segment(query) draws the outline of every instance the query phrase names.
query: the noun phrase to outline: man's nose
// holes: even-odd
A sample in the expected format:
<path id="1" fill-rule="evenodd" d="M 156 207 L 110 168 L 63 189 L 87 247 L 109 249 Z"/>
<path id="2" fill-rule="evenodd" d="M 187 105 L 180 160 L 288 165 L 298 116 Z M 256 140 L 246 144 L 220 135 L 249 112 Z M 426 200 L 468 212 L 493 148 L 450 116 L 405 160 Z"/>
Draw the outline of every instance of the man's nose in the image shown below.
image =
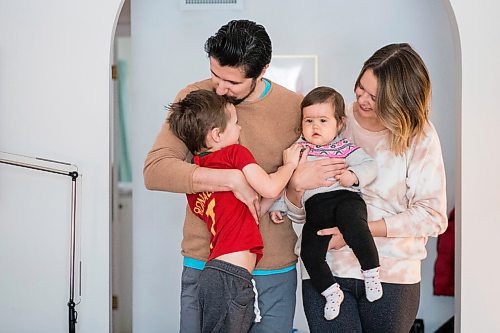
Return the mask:
<path id="1" fill-rule="evenodd" d="M 226 94 L 228 90 L 227 84 L 223 80 L 219 80 L 218 84 L 217 82 L 216 92 L 218 95 L 222 95 L 221 96 Z"/>

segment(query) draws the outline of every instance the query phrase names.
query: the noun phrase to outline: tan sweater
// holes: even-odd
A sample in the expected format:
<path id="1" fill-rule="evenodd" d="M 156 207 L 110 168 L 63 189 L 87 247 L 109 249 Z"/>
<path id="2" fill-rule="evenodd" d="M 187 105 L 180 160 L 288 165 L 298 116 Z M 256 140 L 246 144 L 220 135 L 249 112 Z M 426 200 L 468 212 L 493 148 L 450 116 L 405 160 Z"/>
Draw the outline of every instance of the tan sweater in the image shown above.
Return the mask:
<path id="1" fill-rule="evenodd" d="M 296 141 L 299 135 L 298 129 L 300 124 L 300 104 L 302 97 L 275 83 L 271 83 L 271 87 L 267 94 L 260 100 L 242 103 L 236 106 L 239 124 L 242 128 L 240 139 L 240 143 L 251 151 L 259 165 L 269 173 L 275 172 L 282 163 L 282 151 Z M 193 193 L 193 172 L 198 166 L 190 163 L 192 156 L 185 145 L 170 130 L 166 121 L 157 137 L 155 142 L 146 159 L 144 169 L 144 177 L 146 188 L 154 190 L 183 193 Z M 256 269 L 279 269 L 287 267 L 295 263 L 297 258 L 293 250 L 297 238 L 290 222 L 287 218 L 283 224 L 275 224 L 269 219 L 269 215 L 265 214 L 261 219 L 259 225 L 264 244 L 264 254 Z M 199 260 L 207 260 L 209 253 L 209 233 L 204 222 L 194 216 L 187 206 L 183 230 L 182 255 Z M 213 89 L 210 79 L 192 84 L 181 90 L 175 100 L 183 98 L 190 91 L 200 89 Z"/>

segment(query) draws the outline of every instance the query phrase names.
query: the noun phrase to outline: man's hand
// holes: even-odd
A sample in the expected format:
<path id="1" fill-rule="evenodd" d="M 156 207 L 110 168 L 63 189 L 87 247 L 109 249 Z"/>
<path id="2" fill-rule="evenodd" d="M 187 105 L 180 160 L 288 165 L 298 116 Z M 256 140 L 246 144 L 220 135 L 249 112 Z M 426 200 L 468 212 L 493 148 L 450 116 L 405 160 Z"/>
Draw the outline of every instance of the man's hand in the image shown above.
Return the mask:
<path id="1" fill-rule="evenodd" d="M 249 209 L 257 224 L 259 223 L 259 218 L 261 209 L 260 206 L 260 197 L 256 191 L 250 186 L 241 172 L 239 172 L 239 176 L 233 184 L 232 191 L 236 198 L 245 204 Z"/>
<path id="2" fill-rule="evenodd" d="M 346 245 L 346 242 L 345 242 L 342 234 L 337 227 L 332 228 L 324 229 L 318 231 L 317 234 L 321 236 L 327 236 L 331 235 L 332 236 L 328 247 L 329 250 L 332 249 L 338 250 L 342 248 Z"/>
<path id="3" fill-rule="evenodd" d="M 345 159 L 327 158 L 310 161 L 307 160 L 307 155 L 310 148 L 306 148 L 290 181 L 290 185 L 295 191 L 300 192 L 320 187 L 329 186 L 335 182 L 335 177 L 341 174 L 346 168 Z"/>

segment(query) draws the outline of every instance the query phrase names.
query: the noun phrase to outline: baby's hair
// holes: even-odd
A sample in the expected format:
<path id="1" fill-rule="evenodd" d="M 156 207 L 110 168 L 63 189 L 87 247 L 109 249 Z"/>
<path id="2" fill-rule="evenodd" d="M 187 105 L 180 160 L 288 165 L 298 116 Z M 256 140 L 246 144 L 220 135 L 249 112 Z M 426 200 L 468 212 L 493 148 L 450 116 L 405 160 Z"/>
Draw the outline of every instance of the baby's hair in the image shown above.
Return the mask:
<path id="1" fill-rule="evenodd" d="M 206 146 L 206 135 L 214 128 L 220 128 L 223 132 L 226 127 L 229 115 L 226 109 L 228 101 L 225 97 L 217 95 L 215 92 L 207 90 L 195 90 L 186 95 L 186 97 L 179 101 L 171 104 L 167 108 L 170 113 L 167 120 L 171 130 L 187 147 L 194 155 L 211 148 Z"/>
<path id="2" fill-rule="evenodd" d="M 301 117 L 303 117 L 303 108 L 313 105 L 325 103 L 330 103 L 334 109 L 334 115 L 338 125 L 341 125 L 339 131 L 340 132 L 344 129 L 345 125 L 345 104 L 342 95 L 332 88 L 323 86 L 320 86 L 310 91 L 304 98 L 301 103 Z"/>

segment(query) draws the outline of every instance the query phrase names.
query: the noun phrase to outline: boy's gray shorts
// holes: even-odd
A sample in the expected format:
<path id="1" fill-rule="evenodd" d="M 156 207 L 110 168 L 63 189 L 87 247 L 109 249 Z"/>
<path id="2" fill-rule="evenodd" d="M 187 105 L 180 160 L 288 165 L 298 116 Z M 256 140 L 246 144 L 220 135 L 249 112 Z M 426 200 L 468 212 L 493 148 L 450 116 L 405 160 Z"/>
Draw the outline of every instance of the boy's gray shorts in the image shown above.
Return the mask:
<path id="1" fill-rule="evenodd" d="M 198 293 L 200 306 L 202 327 L 201 332 L 238 332 L 248 332 L 255 319 L 254 307 L 255 295 L 252 279 L 252 275 L 244 268 L 222 261 L 215 259 L 206 263 L 205 267 L 200 276 Z"/>

